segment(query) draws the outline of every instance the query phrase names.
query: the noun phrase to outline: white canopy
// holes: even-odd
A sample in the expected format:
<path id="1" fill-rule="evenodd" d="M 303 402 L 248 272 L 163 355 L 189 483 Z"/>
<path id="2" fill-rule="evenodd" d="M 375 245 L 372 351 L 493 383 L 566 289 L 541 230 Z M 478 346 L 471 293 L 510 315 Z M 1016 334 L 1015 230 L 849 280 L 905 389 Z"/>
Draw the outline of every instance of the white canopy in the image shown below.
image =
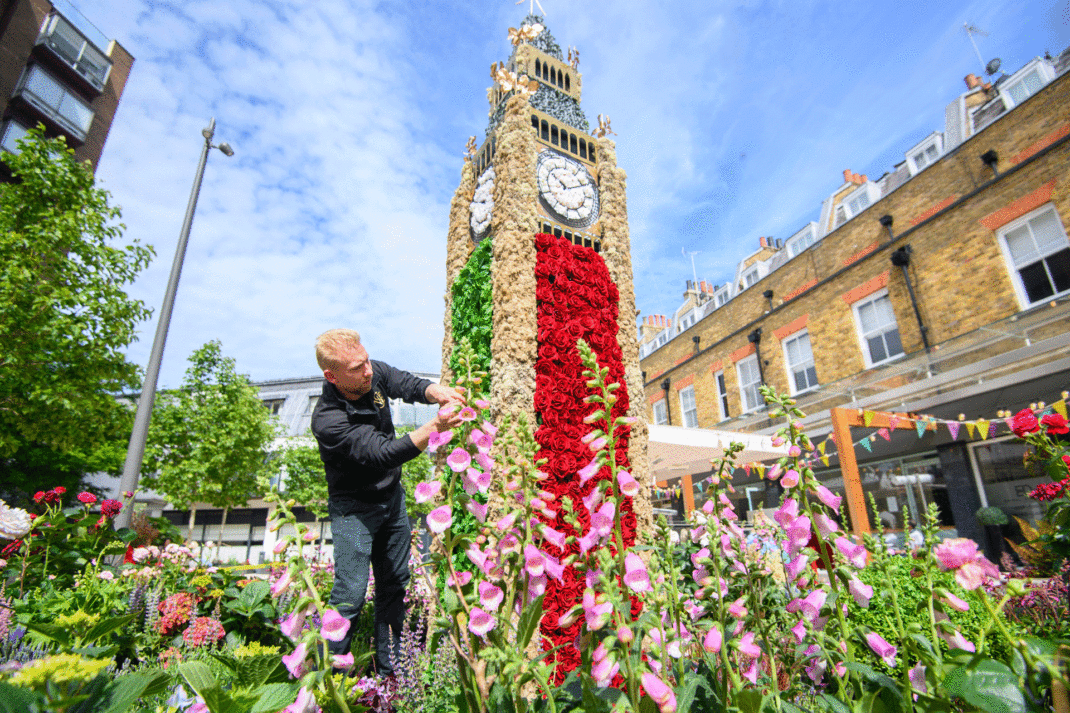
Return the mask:
<path id="1" fill-rule="evenodd" d="M 710 462 L 712 458 L 721 457 L 731 442 L 742 442 L 746 448 L 737 456 L 737 463 L 742 464 L 776 459 L 787 454 L 787 445 L 773 446 L 770 436 L 746 433 L 650 424 L 648 451 L 652 479 L 654 483 L 688 474 L 708 473 L 711 467 Z"/>

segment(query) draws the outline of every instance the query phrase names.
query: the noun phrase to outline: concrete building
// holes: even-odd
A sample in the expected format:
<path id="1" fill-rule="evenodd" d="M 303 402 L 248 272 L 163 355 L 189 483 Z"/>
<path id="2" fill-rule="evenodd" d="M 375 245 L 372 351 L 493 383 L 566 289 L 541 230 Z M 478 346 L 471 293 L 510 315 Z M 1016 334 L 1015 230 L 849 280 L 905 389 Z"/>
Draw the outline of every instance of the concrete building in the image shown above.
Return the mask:
<path id="1" fill-rule="evenodd" d="M 819 442 L 833 431 L 832 408 L 846 406 L 864 412 L 893 412 L 990 423 L 984 438 L 975 429 L 939 428 L 892 432 L 859 448 L 862 488 L 877 498 L 878 512 L 869 514 L 894 529 L 909 527 L 927 503 L 936 502 L 946 531 L 982 540 L 974 514 L 982 505 L 998 505 L 1008 513 L 1035 521 L 1042 511 L 1026 494 L 1043 478 L 1022 469 L 1022 452 L 996 414 L 1042 401 L 1063 403 L 1062 392 L 1070 386 L 1070 245 L 1065 227 L 1070 219 L 1070 81 L 1070 49 L 1057 58 L 1041 57 L 990 83 L 967 75 L 965 92 L 947 106 L 945 126 L 905 152 L 903 161 L 875 181 L 846 169 L 842 183 L 823 201 L 818 218 L 783 239 L 760 237 L 757 250 L 741 262 L 730 284 L 686 283 L 683 305 L 673 316 L 646 315 L 638 328 L 650 422 L 766 434 L 775 430 L 757 390 L 761 383 L 794 395 L 807 414 L 806 431 Z M 767 482 L 750 476 L 736 483 L 748 511 L 773 501 Z M 845 488 L 835 457 L 818 475 L 833 491 Z M 696 493 L 701 473 L 689 473 L 664 486 Z M 878 429 L 854 428 L 855 441 Z"/>
<path id="2" fill-rule="evenodd" d="M 41 123 L 49 136 L 63 136 L 79 161 L 89 161 L 95 170 L 134 60 L 118 42 L 105 36 L 67 0 L 0 0 L 0 147 L 11 152 L 17 149 L 16 142 L 29 128 Z"/>

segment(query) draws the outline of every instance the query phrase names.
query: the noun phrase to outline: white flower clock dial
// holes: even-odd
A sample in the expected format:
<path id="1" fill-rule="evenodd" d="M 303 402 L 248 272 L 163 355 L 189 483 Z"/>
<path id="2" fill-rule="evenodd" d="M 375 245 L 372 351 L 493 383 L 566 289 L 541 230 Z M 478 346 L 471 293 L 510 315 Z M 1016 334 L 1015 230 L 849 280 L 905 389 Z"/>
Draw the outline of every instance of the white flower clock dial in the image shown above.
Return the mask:
<path id="1" fill-rule="evenodd" d="M 593 178 L 585 166 L 581 163 L 552 151 L 544 151 L 539 154 L 537 165 L 537 176 L 540 198 L 544 206 L 551 215 L 564 224 L 574 228 L 585 228 L 596 222 L 599 215 L 599 200 L 597 187 Z"/>
<path id="2" fill-rule="evenodd" d="M 478 243 L 487 235 L 490 227 L 494 204 L 493 195 L 495 179 L 494 166 L 489 166 L 479 177 L 473 199 L 470 205 L 470 222 L 473 240 Z"/>

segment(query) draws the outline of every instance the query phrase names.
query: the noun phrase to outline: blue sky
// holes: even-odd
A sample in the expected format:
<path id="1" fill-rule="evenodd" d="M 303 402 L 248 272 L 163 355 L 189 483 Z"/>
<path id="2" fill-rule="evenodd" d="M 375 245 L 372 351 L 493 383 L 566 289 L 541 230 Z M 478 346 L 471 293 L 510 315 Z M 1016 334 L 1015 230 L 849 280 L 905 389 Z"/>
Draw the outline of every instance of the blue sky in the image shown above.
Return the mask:
<path id="1" fill-rule="evenodd" d="M 243 371 L 260 380 L 316 374 L 311 343 L 325 329 L 344 325 L 360 330 L 372 356 L 412 370 L 438 371 L 442 336 L 445 243 L 450 199 L 459 181 L 464 142 L 486 130 L 489 65 L 509 55 L 507 33 L 528 11 L 511 0 L 431 1 L 74 0 L 105 36 L 117 39 L 137 58 L 96 175 L 123 211 L 128 236 L 156 246 L 157 259 L 130 291 L 158 311 L 201 146 L 200 130 L 215 116 L 218 140 L 233 144 L 233 159 L 214 151 L 208 163 L 163 363 L 161 386 L 177 386 L 193 349 L 217 338 Z M 628 173 L 630 223 L 638 308 L 645 314 L 674 312 L 692 264 L 680 251 L 694 251 L 698 278 L 723 284 L 762 236 L 787 237 L 817 215 L 822 200 L 840 184 L 844 168 L 876 178 L 903 159 L 904 152 L 934 130 L 942 130 L 944 106 L 964 90 L 963 76 L 982 70 L 962 26 L 966 21 L 990 33 L 976 40 L 984 58 L 1000 57 L 1009 72 L 1048 49 L 1054 54 L 1070 45 L 1070 12 L 1065 1 L 894 2 L 710 1 L 703 2 L 543 0 L 547 24 L 561 46 L 580 48 L 585 114 L 611 116 L 620 164 Z M 155 329 L 154 319 L 128 353 L 144 367 Z"/>

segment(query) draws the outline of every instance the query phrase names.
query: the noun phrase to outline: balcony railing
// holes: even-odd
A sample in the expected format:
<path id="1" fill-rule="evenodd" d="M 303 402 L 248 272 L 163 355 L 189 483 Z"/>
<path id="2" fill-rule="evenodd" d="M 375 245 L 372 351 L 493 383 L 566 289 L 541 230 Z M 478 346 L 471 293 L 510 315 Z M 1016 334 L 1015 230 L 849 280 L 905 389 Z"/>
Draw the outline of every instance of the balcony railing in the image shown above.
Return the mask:
<path id="1" fill-rule="evenodd" d="M 35 63 L 26 71 L 14 95 L 20 97 L 47 117 L 80 142 L 84 142 L 94 116 L 93 109 L 67 87 Z"/>
<path id="2" fill-rule="evenodd" d="M 37 42 L 46 46 L 68 66 L 98 91 L 103 91 L 112 62 L 103 52 L 92 44 L 78 29 L 61 15 L 54 13 L 47 19 Z"/>

